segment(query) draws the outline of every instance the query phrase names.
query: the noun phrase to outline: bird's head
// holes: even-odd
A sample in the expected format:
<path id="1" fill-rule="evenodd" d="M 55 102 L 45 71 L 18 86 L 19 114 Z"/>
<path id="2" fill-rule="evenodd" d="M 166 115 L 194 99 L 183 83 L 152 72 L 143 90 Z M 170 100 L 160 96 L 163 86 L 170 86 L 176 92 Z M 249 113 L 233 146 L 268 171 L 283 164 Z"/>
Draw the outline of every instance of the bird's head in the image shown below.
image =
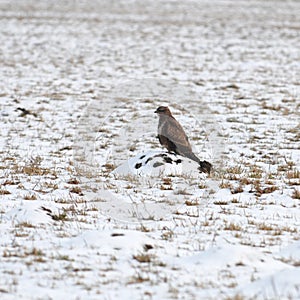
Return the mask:
<path id="1" fill-rule="evenodd" d="M 156 113 L 160 115 L 167 115 L 172 116 L 172 115 L 168 107 L 166 106 L 159 106 L 154 113 Z"/>

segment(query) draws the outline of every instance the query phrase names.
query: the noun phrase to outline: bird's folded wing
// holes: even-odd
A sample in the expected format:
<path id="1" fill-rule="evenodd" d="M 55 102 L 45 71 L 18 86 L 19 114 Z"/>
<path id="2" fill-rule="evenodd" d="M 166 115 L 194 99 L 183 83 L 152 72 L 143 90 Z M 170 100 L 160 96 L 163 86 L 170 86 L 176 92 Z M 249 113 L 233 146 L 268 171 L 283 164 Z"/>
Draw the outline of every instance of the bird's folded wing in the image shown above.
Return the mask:
<path id="1" fill-rule="evenodd" d="M 169 139 L 171 141 L 177 146 L 177 148 L 181 149 L 184 151 L 191 150 L 191 147 L 187 137 L 183 129 L 179 123 L 174 119 L 170 118 L 166 123 L 161 133 L 163 135 Z"/>

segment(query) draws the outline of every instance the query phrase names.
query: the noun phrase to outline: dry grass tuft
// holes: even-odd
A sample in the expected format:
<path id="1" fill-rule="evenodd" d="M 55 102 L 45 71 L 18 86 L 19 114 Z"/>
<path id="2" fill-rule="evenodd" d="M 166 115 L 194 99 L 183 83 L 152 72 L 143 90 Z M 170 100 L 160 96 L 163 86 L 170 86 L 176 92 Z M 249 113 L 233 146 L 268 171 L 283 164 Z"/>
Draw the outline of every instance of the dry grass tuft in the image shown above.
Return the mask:
<path id="1" fill-rule="evenodd" d="M 300 199 L 300 189 L 294 189 L 292 196 L 293 199 Z"/>
<path id="2" fill-rule="evenodd" d="M 242 229 L 243 228 L 239 225 L 231 222 L 231 223 L 225 225 L 224 230 L 235 231 L 241 231 Z"/>
<path id="3" fill-rule="evenodd" d="M 172 182 L 171 178 L 167 177 L 162 179 L 162 183 L 160 189 L 163 190 L 173 190 Z"/>
<path id="4" fill-rule="evenodd" d="M 294 170 L 292 171 L 288 171 L 286 175 L 286 178 L 289 179 L 300 179 L 300 171 L 298 170 Z"/>
<path id="5" fill-rule="evenodd" d="M 142 254 L 133 255 L 133 258 L 139 262 L 142 263 L 150 263 L 153 257 L 153 255 L 146 254 L 140 253 Z"/>
<path id="6" fill-rule="evenodd" d="M 0 189 L 0 195 L 7 195 L 11 194 L 8 190 L 1 188 Z"/>
<path id="7" fill-rule="evenodd" d="M 34 194 L 27 194 L 24 196 L 24 200 L 37 200 L 37 196 Z"/>

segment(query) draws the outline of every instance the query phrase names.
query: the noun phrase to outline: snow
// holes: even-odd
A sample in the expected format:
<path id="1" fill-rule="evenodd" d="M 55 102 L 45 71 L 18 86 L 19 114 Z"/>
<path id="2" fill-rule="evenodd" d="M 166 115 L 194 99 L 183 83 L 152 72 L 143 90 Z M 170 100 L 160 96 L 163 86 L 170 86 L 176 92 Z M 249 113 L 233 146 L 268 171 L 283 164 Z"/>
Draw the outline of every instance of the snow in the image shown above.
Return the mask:
<path id="1" fill-rule="evenodd" d="M 199 171 L 199 164 L 191 160 L 181 156 L 166 152 L 162 151 L 149 151 L 138 154 L 137 156 L 131 158 L 121 165 L 116 168 L 113 173 L 124 176 L 128 175 L 143 176 L 163 176 L 174 175 L 172 176 L 185 175 L 191 177 L 206 178 L 205 174 Z"/>
<path id="2" fill-rule="evenodd" d="M 299 80 L 300 42 L 299 29 L 300 1 L 192 1 L 63 1 L 59 3 L 29 0 L 12 2 L 0 0 L 0 156 L 0 299 L 300 299 L 300 121 Z M 215 169 L 210 175 L 199 173 L 197 164 L 185 158 L 166 152 L 157 141 L 158 117 L 153 113 L 159 105 L 167 105 L 185 130 L 197 156 L 212 163 Z"/>
<path id="3" fill-rule="evenodd" d="M 282 270 L 275 272 L 271 275 L 262 278 L 253 283 L 247 285 L 243 287 L 242 294 L 256 299 L 281 299 L 287 297 L 291 299 L 297 299 L 299 296 L 299 272 L 296 268 L 291 270 Z"/>
<path id="4" fill-rule="evenodd" d="M 14 222 L 19 223 L 27 222 L 33 225 L 45 224 L 46 223 L 50 222 L 51 219 L 47 217 L 45 213 L 41 211 L 40 203 L 20 203 L 20 206 L 14 208 L 8 211 L 3 217 L 7 219 Z"/>

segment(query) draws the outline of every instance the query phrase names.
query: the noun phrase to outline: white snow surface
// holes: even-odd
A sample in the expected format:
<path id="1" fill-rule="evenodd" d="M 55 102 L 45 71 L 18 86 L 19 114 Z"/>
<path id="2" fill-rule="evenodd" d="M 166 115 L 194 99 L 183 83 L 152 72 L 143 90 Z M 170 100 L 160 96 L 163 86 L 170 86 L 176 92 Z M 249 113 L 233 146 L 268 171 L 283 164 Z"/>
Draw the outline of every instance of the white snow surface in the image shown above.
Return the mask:
<path id="1" fill-rule="evenodd" d="M 12 1 L 0 0 L 0 154 L 0 299 L 289 299 L 300 299 L 300 68 L 300 1 L 244 1 L 177 1 L 37 1 L 32 0 Z M 163 150 L 156 137 L 158 120 L 154 112 L 159 105 L 167 105 L 186 131 L 196 156 L 215 165 L 212 174 L 200 174 L 196 163 Z"/>

